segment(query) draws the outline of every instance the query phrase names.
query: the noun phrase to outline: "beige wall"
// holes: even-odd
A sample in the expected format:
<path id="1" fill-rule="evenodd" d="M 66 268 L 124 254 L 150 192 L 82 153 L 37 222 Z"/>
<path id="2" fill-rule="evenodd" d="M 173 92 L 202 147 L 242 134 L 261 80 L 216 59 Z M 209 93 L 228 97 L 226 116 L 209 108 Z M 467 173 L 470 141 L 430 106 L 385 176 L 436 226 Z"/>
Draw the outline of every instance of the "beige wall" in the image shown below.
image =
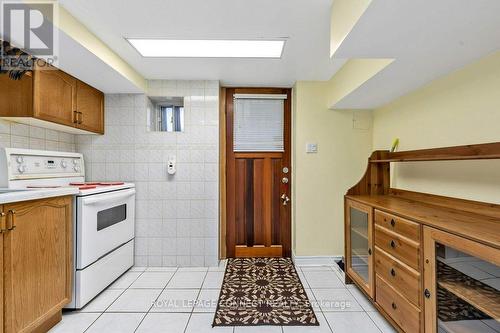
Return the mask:
<path id="1" fill-rule="evenodd" d="M 292 199 L 294 203 L 292 212 L 294 255 L 302 256 L 343 255 L 343 196 L 349 187 L 356 183 L 362 176 L 365 170 L 367 158 L 371 151 L 371 111 L 340 111 L 329 110 L 327 106 L 328 97 L 327 82 L 297 82 L 294 88 L 293 140 Z M 306 143 L 318 143 L 318 153 L 308 155 L 305 151 Z"/>
<path id="2" fill-rule="evenodd" d="M 298 82 L 294 88 L 293 145 L 293 247 L 295 256 L 331 256 L 343 254 L 343 196 L 347 189 L 356 183 L 365 171 L 367 158 L 372 150 L 389 148 L 395 136 L 400 138 L 400 150 L 415 149 L 500 141 L 500 52 L 497 52 L 425 86 L 373 112 L 373 127 L 364 114 L 368 111 L 328 110 L 328 101 L 330 97 L 328 82 Z M 393 170 L 393 187 L 489 202 L 500 203 L 500 160 L 462 161 L 407 163 L 396 164 Z M 317 143 L 320 151 L 316 154 L 305 154 L 306 142 Z"/>
<path id="3" fill-rule="evenodd" d="M 400 138 L 400 150 L 416 149 L 500 141 L 500 52 L 497 52 L 440 79 L 375 111 L 374 116 L 373 145 L 374 149 L 387 149 L 395 137 Z M 488 202 L 500 203 L 500 160 L 490 161 L 458 161 L 399 164 L 394 165 L 392 186 L 407 189 Z"/>

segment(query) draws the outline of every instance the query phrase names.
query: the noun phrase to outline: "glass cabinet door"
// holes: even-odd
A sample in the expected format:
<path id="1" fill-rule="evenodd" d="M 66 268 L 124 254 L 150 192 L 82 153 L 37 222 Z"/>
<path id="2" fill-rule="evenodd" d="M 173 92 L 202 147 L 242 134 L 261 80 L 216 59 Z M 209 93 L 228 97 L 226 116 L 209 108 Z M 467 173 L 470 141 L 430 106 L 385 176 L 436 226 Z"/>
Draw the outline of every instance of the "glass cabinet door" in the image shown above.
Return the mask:
<path id="1" fill-rule="evenodd" d="M 373 296 L 372 291 L 373 272 L 371 243 L 372 227 L 372 207 L 363 205 L 356 202 L 348 201 L 346 207 L 346 214 L 347 228 L 346 232 L 347 246 L 347 269 L 349 276 L 361 285 L 370 296 Z"/>
<path id="2" fill-rule="evenodd" d="M 429 262 L 432 266 L 425 277 L 426 317 L 428 312 L 433 313 L 431 322 L 427 323 L 430 332 L 451 333 L 457 332 L 464 333 L 496 333 L 500 332 L 500 251 L 487 246 L 458 237 L 449 235 L 444 239 L 441 232 L 430 233 L 428 231 L 423 235 L 433 235 L 432 242 L 426 241 L 425 256 L 433 255 Z"/>

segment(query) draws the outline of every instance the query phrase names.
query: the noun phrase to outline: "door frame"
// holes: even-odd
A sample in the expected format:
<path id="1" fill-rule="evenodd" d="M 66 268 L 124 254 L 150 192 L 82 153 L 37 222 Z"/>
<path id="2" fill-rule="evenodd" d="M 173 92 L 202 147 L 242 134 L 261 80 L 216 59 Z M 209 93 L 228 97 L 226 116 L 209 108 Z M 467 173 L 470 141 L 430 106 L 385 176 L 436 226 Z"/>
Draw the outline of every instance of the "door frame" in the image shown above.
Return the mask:
<path id="1" fill-rule="evenodd" d="M 227 159 L 232 150 L 232 144 L 227 142 L 227 135 L 229 130 L 232 134 L 232 117 L 227 115 L 227 108 L 233 107 L 233 93 L 250 94 L 286 94 L 287 98 L 284 102 L 285 113 L 284 124 L 285 124 L 284 135 L 285 151 L 283 155 L 283 159 L 287 164 L 289 168 L 290 182 L 292 181 L 292 167 L 291 163 L 292 147 L 292 88 L 250 87 L 220 87 L 219 115 L 220 126 L 219 137 L 220 141 L 219 154 L 220 169 L 219 172 L 220 180 L 219 184 L 220 198 L 219 207 L 220 211 L 219 234 L 219 255 L 220 259 L 224 259 L 228 257 L 234 257 L 234 249 L 229 249 L 227 236 L 228 230 L 232 228 L 228 223 L 227 189 L 228 183 L 228 163 Z M 291 247 L 292 235 L 292 210 L 293 200 L 288 203 L 289 209 L 285 210 L 286 218 L 288 222 L 288 228 L 282 228 L 283 257 L 291 257 L 292 253 Z M 291 182 L 289 185 L 289 196 L 293 198 Z"/>

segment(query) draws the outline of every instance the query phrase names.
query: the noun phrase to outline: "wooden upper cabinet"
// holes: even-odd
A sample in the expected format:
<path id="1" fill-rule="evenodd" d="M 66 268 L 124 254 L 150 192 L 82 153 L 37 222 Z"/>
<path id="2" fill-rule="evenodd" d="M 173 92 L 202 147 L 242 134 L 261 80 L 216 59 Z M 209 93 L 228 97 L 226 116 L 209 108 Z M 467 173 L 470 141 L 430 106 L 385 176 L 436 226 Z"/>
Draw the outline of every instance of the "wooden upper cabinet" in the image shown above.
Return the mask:
<path id="1" fill-rule="evenodd" d="M 59 70 L 45 70 L 37 68 L 34 76 L 33 89 L 34 94 L 33 105 L 34 117 L 63 125 L 72 126 L 76 126 L 76 110 L 77 80 L 73 77 Z"/>
<path id="2" fill-rule="evenodd" d="M 3 233 L 4 291 L 4 324 L 5 332 L 22 332 L 45 331 L 59 319 L 61 308 L 71 300 L 72 258 L 72 229 L 71 196 L 54 198 L 23 202 L 4 205 L 7 231 Z"/>
<path id="3" fill-rule="evenodd" d="M 104 134 L 104 94 L 100 91 L 56 68 L 36 67 L 33 72 L 25 75 L 19 80 L 12 80 L 5 74 L 0 74 L 0 116 L 9 120 L 36 125 L 36 126 L 52 128 L 57 124 L 55 129 L 77 134 L 84 134 L 90 132 Z"/>
<path id="4" fill-rule="evenodd" d="M 76 120 L 78 128 L 102 134 L 104 133 L 104 94 L 100 91 L 78 80 L 77 85 L 76 104 L 77 116 Z"/>

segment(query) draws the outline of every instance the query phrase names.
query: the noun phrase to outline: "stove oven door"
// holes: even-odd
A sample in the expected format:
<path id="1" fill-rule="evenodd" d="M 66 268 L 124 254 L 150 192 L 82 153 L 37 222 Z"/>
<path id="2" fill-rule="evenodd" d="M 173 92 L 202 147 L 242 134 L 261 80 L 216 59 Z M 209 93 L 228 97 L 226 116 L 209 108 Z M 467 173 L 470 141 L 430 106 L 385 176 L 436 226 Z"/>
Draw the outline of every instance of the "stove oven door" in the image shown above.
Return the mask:
<path id="1" fill-rule="evenodd" d="M 93 263 L 105 255 L 134 238 L 135 210 L 135 189 L 121 190 L 86 196 L 77 198 L 77 220 L 76 235 L 77 248 L 76 269 L 82 269 Z"/>

